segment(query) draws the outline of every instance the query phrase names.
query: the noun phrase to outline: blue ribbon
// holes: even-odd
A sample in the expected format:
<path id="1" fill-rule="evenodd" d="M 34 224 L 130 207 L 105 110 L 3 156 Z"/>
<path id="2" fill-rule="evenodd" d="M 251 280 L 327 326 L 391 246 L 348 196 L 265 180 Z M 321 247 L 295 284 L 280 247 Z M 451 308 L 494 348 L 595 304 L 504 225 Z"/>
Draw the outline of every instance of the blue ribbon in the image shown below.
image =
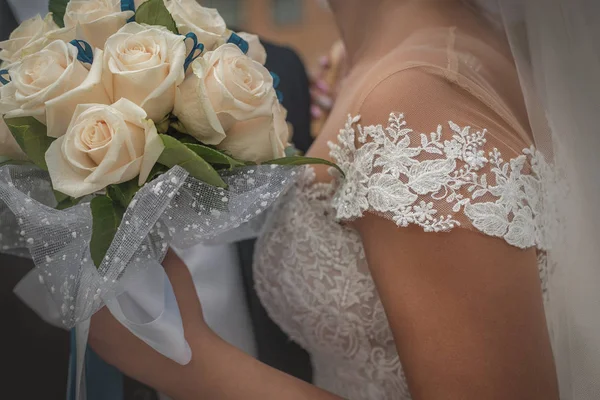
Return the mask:
<path id="1" fill-rule="evenodd" d="M 135 13 L 135 7 L 134 0 L 121 0 L 121 10 L 124 11 L 134 11 Z"/>
<path id="2" fill-rule="evenodd" d="M 273 86 L 276 90 L 280 83 L 280 78 L 276 73 L 272 72 L 270 72 L 271 77 L 272 75 L 273 81 Z"/>
<path id="3" fill-rule="evenodd" d="M 232 33 L 227 42 L 227 43 L 231 43 L 236 45 L 241 49 L 244 54 L 247 54 L 249 50 L 249 46 L 248 42 L 243 39 L 238 35 L 236 33 Z"/>
<path id="4" fill-rule="evenodd" d="M 86 42 L 82 40 L 73 40 L 69 43 L 77 48 L 78 52 L 77 59 L 84 63 L 93 64 L 93 50 L 91 46 Z"/>
<path id="5" fill-rule="evenodd" d="M 274 88 L 278 99 L 280 103 L 282 103 L 284 98 L 284 97 L 283 93 L 279 90 L 277 90 L 278 86 L 279 86 L 281 81 L 279 76 L 275 73 L 274 72 L 270 72 L 271 75 L 273 79 L 273 88 Z"/>
<path id="6" fill-rule="evenodd" d="M 0 70 L 0 83 L 3 85 L 7 85 L 9 82 L 10 84 L 10 78 L 9 71 L 6 69 L 2 69 L 4 70 Z M 8 78 L 4 78 L 4 76 L 8 76 Z"/>
<path id="7" fill-rule="evenodd" d="M 123 12 L 127 11 L 131 11 L 135 12 L 135 7 L 134 0 L 121 0 L 121 9 Z M 134 22 L 135 20 L 135 15 L 134 15 L 126 22 Z"/>
<path id="8" fill-rule="evenodd" d="M 188 56 L 186 57 L 184 65 L 184 71 L 188 69 L 189 65 L 201 55 L 204 50 L 204 46 L 202 43 L 198 43 L 198 39 L 196 35 L 192 32 L 191 32 L 186 35 L 184 40 L 191 39 L 193 42 L 193 46 Z"/>

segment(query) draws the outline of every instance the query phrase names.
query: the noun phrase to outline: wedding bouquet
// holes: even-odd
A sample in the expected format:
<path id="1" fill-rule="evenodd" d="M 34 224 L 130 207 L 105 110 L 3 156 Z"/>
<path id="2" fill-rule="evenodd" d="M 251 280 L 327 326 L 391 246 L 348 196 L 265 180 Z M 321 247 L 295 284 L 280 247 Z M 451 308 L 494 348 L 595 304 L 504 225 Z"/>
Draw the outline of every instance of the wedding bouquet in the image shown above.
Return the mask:
<path id="1" fill-rule="evenodd" d="M 48 16 L 27 20 L 0 44 L 0 155 L 6 158 L 0 166 L 0 251 L 31 257 L 37 267 L 15 289 L 24 300 L 48 321 L 85 330 L 93 313 L 105 304 L 117 319 L 150 345 L 182 364 L 190 358 L 171 290 L 160 264 L 169 246 L 183 248 L 220 237 L 240 238 L 257 232 L 265 219 L 263 214 L 293 183 L 297 165 L 329 162 L 298 156 L 288 145 L 290 130 L 277 86 L 279 78 L 264 67 L 266 52 L 255 36 L 229 31 L 216 10 L 201 7 L 195 0 L 150 0 L 146 1 L 104 0 L 50 0 Z"/>

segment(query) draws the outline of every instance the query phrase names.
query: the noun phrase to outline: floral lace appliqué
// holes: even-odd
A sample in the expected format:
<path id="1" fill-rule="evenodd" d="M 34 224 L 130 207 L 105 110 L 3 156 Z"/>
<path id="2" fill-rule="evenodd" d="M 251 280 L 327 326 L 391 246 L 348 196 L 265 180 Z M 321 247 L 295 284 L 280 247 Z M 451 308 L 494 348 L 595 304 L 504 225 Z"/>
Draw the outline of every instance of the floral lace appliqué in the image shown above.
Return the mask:
<path id="1" fill-rule="evenodd" d="M 340 132 L 337 143 L 330 143 L 331 155 L 346 174 L 333 200 L 338 220 L 349 220 L 361 217 L 368 210 L 386 216 L 402 228 L 414 223 L 429 232 L 443 232 L 459 226 L 472 227 L 487 235 L 503 238 L 510 244 L 522 248 L 536 247 L 545 249 L 542 228 L 542 181 L 551 172 L 542 155 L 533 148 L 524 149 L 522 154 L 506 161 L 498 149 L 487 145 L 487 131 L 460 126 L 450 121 L 447 128 L 439 124 L 437 130 L 429 134 L 418 134 L 408 127 L 403 114 L 391 113 L 387 127 L 380 125 L 359 126 L 360 117 L 349 117 L 345 126 Z"/>

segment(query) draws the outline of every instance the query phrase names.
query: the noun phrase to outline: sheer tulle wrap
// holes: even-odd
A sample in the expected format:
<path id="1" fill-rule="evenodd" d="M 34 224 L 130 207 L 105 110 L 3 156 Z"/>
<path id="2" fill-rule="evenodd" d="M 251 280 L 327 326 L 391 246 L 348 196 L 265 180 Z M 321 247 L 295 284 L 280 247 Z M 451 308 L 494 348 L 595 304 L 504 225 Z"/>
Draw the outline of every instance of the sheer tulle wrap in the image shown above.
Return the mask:
<path id="1" fill-rule="evenodd" d="M 54 209 L 56 202 L 47 173 L 35 167 L 8 165 L 0 168 L 0 248 L 3 252 L 32 257 L 36 267 L 17 285 L 16 293 L 47 322 L 67 328 L 78 327 L 78 349 L 85 349 L 90 317 L 105 304 L 114 316 L 134 334 L 161 353 L 181 364 L 188 363 L 192 355 L 184 338 L 181 320 L 172 288 L 160 263 L 171 245 L 182 249 L 201 243 L 232 241 L 253 237 L 259 234 L 265 221 L 265 211 L 294 183 L 297 168 L 266 165 L 249 167 L 222 174 L 228 189 L 213 187 L 190 177 L 184 169 L 176 167 L 144 186 L 132 201 L 102 264 L 97 269 L 91 259 L 89 245 L 92 234 L 92 219 L 89 200 L 62 211 Z"/>

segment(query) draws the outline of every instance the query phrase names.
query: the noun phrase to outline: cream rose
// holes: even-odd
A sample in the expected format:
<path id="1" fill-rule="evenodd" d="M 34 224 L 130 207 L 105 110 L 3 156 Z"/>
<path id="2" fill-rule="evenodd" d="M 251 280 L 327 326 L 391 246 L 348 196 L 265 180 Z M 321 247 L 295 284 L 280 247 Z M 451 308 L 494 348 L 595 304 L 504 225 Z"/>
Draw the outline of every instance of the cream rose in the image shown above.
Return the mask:
<path id="1" fill-rule="evenodd" d="M 256 162 L 258 163 L 284 157 L 285 155 L 285 148 L 288 146 L 290 137 L 290 129 L 286 120 L 287 114 L 287 110 L 276 101 L 272 108 L 271 116 L 267 117 L 261 117 L 239 122 L 232 127 L 227 133 L 226 137 L 217 147 L 222 150 L 241 160 Z"/>
<path id="2" fill-rule="evenodd" d="M 26 57 L 20 62 L 13 64 L 9 67 L 10 83 L 0 88 L 0 113 L 6 113 L 5 118 L 32 116 L 47 125 L 49 137 L 58 137 L 64 134 L 77 105 L 83 103 L 110 103 L 109 98 L 101 83 L 102 69 L 102 50 L 97 50 L 94 56 L 95 60 L 89 71 L 77 58 L 77 50 L 73 45 L 60 41 L 54 41 L 39 52 Z"/>
<path id="3" fill-rule="evenodd" d="M 8 40 L 0 42 L 0 59 L 11 63 L 19 60 L 17 54 L 24 48 L 42 38 L 48 33 L 60 28 L 53 22 L 52 14 L 48 14 L 43 20 L 39 14 L 34 17 L 25 21 L 12 32 Z"/>
<path id="4" fill-rule="evenodd" d="M 106 41 L 104 58 L 103 83 L 111 99 L 115 101 L 121 98 L 127 98 L 143 108 L 151 119 L 157 122 L 161 120 L 172 111 L 175 100 L 176 87 L 182 83 L 185 75 L 184 66 L 186 55 L 186 47 L 183 36 L 177 35 L 162 27 L 148 26 L 133 23 L 129 23 Z"/>
<path id="5" fill-rule="evenodd" d="M 13 160 L 23 160 L 27 159 L 27 157 L 20 148 L 7 126 L 3 119 L 0 116 L 0 157 L 6 157 Z"/>
<path id="6" fill-rule="evenodd" d="M 249 50 L 247 54 L 249 57 L 265 66 L 267 58 L 267 53 L 258 36 L 256 35 L 244 32 L 239 32 L 238 36 L 245 40 L 249 45 Z"/>
<path id="7" fill-rule="evenodd" d="M 163 150 L 164 146 L 153 122 L 147 119 L 147 115 L 143 109 L 126 99 L 122 99 L 111 105 L 78 105 L 66 134 L 52 143 L 46 154 L 46 161 L 54 189 L 67 195 L 77 198 L 99 191 L 110 185 L 128 181 L 137 177 L 140 185 L 144 184 Z"/>
<path id="8" fill-rule="evenodd" d="M 173 114 L 177 116 L 190 134 L 203 143 L 215 145 L 244 160 L 259 162 L 283 156 L 289 133 L 285 119 L 285 110 L 279 105 L 273 85 L 273 78 L 265 67 L 242 53 L 238 47 L 232 44 L 226 44 L 198 58 L 192 65 L 193 71 L 179 88 Z"/>
<path id="9" fill-rule="evenodd" d="M 108 38 L 122 28 L 135 13 L 132 11 L 121 11 L 121 0 L 71 0 L 67 5 L 64 18 L 65 28 L 76 28 L 76 38 L 87 41 L 91 46 L 98 48 L 103 49 Z"/>
<path id="10" fill-rule="evenodd" d="M 210 51 L 223 44 L 228 40 L 228 31 L 225 22 L 216 9 L 203 7 L 195 0 L 169 0 L 166 4 L 168 9 L 176 23 L 179 31 L 183 36 L 191 32 L 197 36 L 199 42 L 205 46 L 205 51 Z"/>
<path id="11" fill-rule="evenodd" d="M 50 43 L 56 40 L 61 40 L 67 42 L 75 39 L 75 30 L 66 28 L 60 29 L 53 21 L 51 13 L 42 19 L 39 15 L 23 22 L 19 27 L 12 32 L 9 39 L 0 43 L 0 60 L 4 60 L 9 65 L 22 60 L 26 56 L 33 54 L 41 50 Z"/>

